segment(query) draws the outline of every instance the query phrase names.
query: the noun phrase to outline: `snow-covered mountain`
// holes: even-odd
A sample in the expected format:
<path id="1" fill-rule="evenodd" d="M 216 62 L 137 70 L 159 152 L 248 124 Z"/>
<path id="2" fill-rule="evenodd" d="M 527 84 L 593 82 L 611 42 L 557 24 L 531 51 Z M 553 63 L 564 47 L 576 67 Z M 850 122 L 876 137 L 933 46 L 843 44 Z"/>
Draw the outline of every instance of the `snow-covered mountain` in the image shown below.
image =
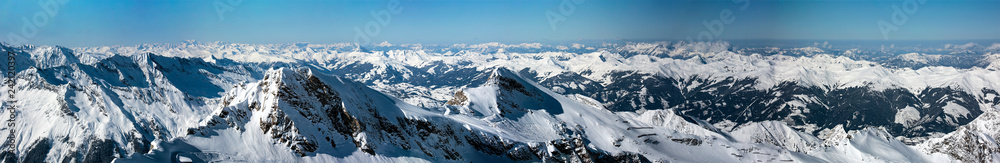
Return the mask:
<path id="1" fill-rule="evenodd" d="M 922 150 L 929 154 L 936 155 L 945 155 L 940 157 L 950 157 L 965 162 L 996 162 L 1000 161 L 1000 144 L 996 139 L 1000 134 L 1000 130 L 997 129 L 1000 124 L 1000 116 L 995 108 L 983 114 L 970 123 L 961 127 L 957 130 L 940 138 L 933 138 L 924 143 L 920 144 L 917 148 Z"/>
<path id="2" fill-rule="evenodd" d="M 15 104 L 4 100 L 3 107 L 18 107 L 15 127 L 2 127 L 2 131 L 15 130 L 15 153 L 3 153 L 5 160 L 57 162 L 158 161 L 189 159 L 197 161 L 381 162 L 388 161 L 474 162 L 489 161 L 593 161 L 740 162 L 771 161 L 821 162 L 916 162 L 997 160 L 990 143 L 955 145 L 957 139 L 992 142 L 989 119 L 1000 103 L 1000 73 L 991 49 L 945 49 L 912 51 L 881 50 L 893 56 L 877 56 L 870 50 L 804 46 L 791 48 L 753 47 L 727 43 L 639 42 L 551 45 L 537 43 L 456 45 L 384 44 L 363 47 L 351 44 L 277 44 L 265 45 L 188 42 L 177 44 L 73 48 L 42 46 L 1 46 L 16 53 Z"/>

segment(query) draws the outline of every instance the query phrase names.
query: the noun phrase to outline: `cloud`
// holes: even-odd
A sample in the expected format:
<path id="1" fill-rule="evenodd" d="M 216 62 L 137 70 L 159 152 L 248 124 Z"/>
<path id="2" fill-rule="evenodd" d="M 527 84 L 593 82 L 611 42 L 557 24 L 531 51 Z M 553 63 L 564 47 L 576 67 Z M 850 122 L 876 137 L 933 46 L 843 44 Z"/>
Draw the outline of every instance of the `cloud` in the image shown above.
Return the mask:
<path id="1" fill-rule="evenodd" d="M 969 50 L 978 47 L 979 45 L 975 43 L 971 42 L 968 43 L 960 45 L 946 44 L 945 45 L 944 49 L 959 50 Z"/>

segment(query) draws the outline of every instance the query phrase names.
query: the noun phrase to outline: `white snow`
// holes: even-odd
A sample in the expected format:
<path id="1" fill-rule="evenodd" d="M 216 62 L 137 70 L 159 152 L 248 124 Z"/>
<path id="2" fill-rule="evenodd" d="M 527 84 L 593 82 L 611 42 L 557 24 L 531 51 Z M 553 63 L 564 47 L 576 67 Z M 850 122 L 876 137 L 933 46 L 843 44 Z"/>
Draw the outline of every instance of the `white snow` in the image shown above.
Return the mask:
<path id="1" fill-rule="evenodd" d="M 942 108 L 945 113 L 956 117 L 965 117 L 969 116 L 970 112 L 964 107 L 960 105 L 953 103 L 949 102 L 944 106 Z"/>
<path id="2" fill-rule="evenodd" d="M 896 113 L 894 122 L 899 124 L 903 124 L 904 126 L 908 126 L 910 123 L 915 121 L 919 119 L 920 117 L 920 113 L 917 109 L 910 106 L 908 106 L 902 109 L 901 109 Z"/>

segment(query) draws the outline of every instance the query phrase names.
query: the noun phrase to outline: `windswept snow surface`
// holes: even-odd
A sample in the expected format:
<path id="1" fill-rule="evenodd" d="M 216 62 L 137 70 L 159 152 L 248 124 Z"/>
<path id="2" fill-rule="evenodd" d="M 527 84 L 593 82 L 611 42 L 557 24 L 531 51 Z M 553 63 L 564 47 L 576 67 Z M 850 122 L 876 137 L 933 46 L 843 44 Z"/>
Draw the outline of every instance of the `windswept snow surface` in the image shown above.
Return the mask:
<path id="1" fill-rule="evenodd" d="M 3 108 L 18 107 L 16 125 L 2 128 L 1 132 L 15 131 L 14 153 L 2 152 L 5 162 L 109 162 L 166 162 L 186 160 L 201 162 L 573 162 L 895 162 L 997 161 L 999 157 L 995 130 L 988 130 L 1000 101 L 1000 79 L 995 44 L 952 44 L 930 49 L 896 48 L 835 48 L 827 43 L 787 47 L 759 47 L 721 42 L 621 42 L 550 44 L 533 43 L 511 44 L 498 43 L 437 45 L 384 43 L 368 47 L 351 44 L 251 44 L 186 42 L 179 44 L 69 48 L 54 46 L 1 46 L 16 53 L 17 72 L 14 87 L 1 87 L 0 91 L 16 90 L 15 103 L 2 102 Z M 4 109 L 0 121 L 12 114 Z"/>

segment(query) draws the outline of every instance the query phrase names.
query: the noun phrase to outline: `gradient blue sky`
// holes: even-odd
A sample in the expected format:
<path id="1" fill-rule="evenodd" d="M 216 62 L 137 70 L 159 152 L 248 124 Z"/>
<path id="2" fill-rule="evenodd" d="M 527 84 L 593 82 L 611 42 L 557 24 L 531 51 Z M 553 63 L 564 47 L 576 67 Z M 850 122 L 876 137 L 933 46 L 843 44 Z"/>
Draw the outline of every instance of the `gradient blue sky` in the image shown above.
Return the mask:
<path id="1" fill-rule="evenodd" d="M 557 30 L 552 30 L 545 14 L 548 9 L 557 12 L 562 0 L 516 0 L 508 1 L 486 0 L 400 0 L 402 12 L 394 15 L 377 36 L 371 36 L 373 42 L 388 41 L 392 43 L 453 43 L 559 41 L 607 39 L 682 40 L 707 29 L 701 22 L 718 19 L 720 10 L 731 9 L 736 21 L 726 25 L 717 39 L 884 40 L 876 23 L 880 20 L 890 21 L 893 5 L 902 5 L 905 0 L 785 0 L 773 1 L 751 0 L 747 10 L 739 10 L 739 5 L 731 1 L 669 0 L 661 1 L 639 0 L 589 0 L 577 5 L 573 14 L 566 16 L 566 21 L 557 23 Z M 242 43 L 283 43 L 304 42 L 321 43 L 352 42 L 357 34 L 353 29 L 375 20 L 368 12 L 386 9 L 388 1 L 376 0 L 323 1 L 307 0 L 273 1 L 245 0 L 224 15 L 224 21 L 218 17 L 214 4 L 225 0 L 183 0 L 175 1 L 153 0 L 120 1 L 114 0 L 68 0 L 38 33 L 35 37 L 28 39 L 28 44 L 78 46 L 129 45 L 148 43 L 177 43 L 185 40 L 237 42 Z M 1000 0 L 928 0 L 896 31 L 889 33 L 891 40 L 951 40 L 1000 39 Z M 0 7 L 0 41 L 8 42 L 8 33 L 20 34 L 24 24 L 22 18 L 31 19 L 33 15 L 44 10 L 37 3 L 50 0 L 1 0 Z"/>

